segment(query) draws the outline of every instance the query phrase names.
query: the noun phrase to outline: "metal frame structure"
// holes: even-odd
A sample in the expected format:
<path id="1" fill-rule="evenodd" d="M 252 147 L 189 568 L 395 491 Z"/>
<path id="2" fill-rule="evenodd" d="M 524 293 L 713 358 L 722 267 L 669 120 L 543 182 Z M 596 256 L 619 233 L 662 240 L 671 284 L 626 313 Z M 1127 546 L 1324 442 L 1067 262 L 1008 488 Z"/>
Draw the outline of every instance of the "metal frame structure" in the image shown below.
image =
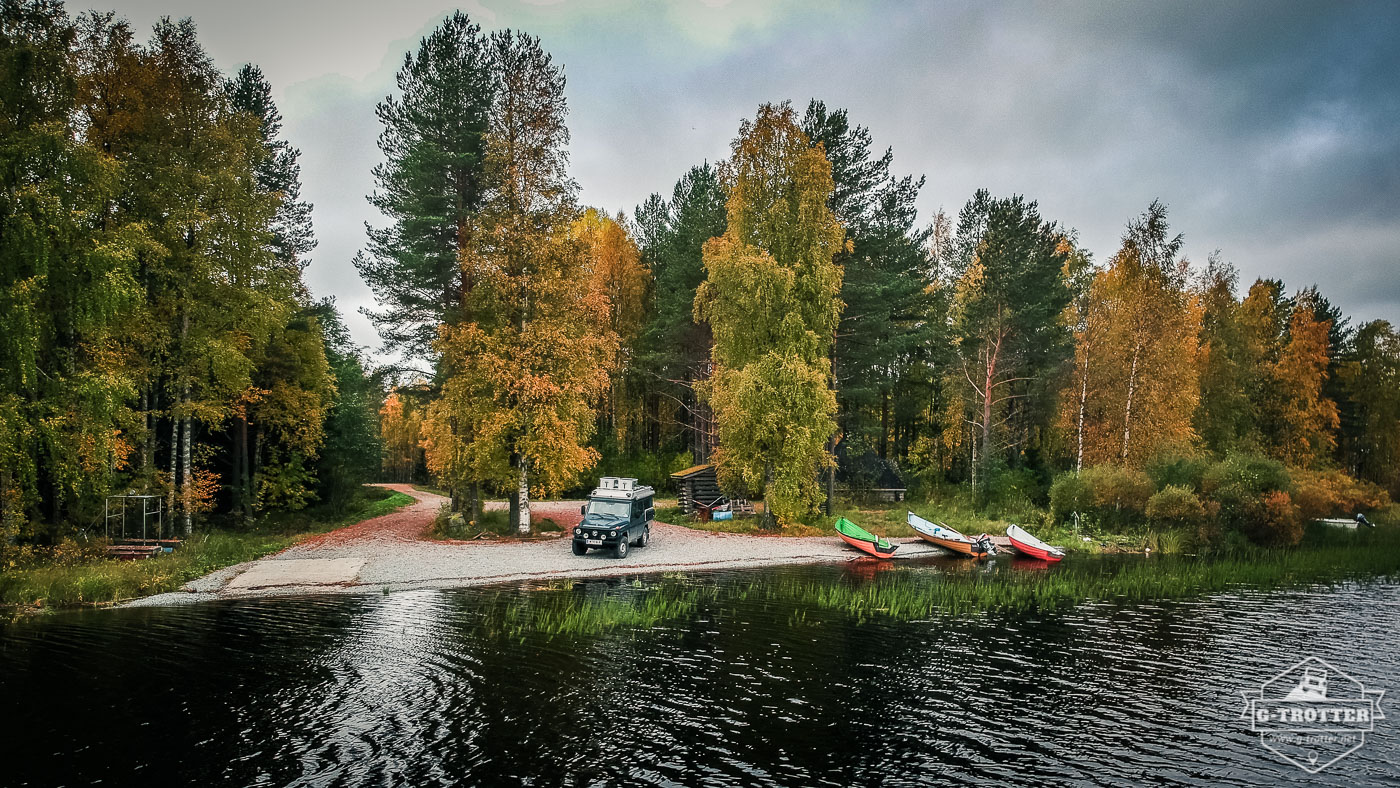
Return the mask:
<path id="1" fill-rule="evenodd" d="M 128 494 L 107 496 L 104 502 L 104 532 L 110 540 L 110 528 L 113 519 L 120 519 L 120 539 L 126 539 L 126 517 L 129 501 L 141 501 L 141 539 L 148 540 L 147 527 L 151 516 L 155 515 L 157 538 L 163 537 L 163 509 L 164 497 L 157 495 L 147 495 Z M 114 511 L 114 502 L 120 503 L 120 511 Z M 156 504 L 153 510 L 149 505 L 153 500 Z"/>

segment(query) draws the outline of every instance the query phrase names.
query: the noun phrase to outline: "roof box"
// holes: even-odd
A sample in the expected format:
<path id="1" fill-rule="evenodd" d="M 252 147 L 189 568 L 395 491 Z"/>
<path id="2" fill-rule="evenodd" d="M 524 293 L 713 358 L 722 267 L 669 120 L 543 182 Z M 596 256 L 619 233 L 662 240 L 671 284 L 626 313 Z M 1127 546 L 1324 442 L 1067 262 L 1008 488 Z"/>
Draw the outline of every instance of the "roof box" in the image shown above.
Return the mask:
<path id="1" fill-rule="evenodd" d="M 639 485 L 637 478 L 619 477 L 602 477 L 599 482 L 599 486 L 594 490 L 590 497 L 635 499 L 655 494 L 651 486 Z"/>

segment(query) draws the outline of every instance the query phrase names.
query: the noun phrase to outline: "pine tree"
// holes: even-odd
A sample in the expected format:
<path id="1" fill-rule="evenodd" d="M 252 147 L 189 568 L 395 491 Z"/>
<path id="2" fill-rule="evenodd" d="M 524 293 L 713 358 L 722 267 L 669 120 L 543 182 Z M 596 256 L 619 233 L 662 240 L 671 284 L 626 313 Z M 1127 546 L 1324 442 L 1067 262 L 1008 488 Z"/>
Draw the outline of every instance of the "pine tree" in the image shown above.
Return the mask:
<path id="1" fill-rule="evenodd" d="M 486 193 L 476 221 L 477 237 L 491 240 L 466 250 L 461 261 L 465 278 L 472 280 L 460 321 L 443 324 L 437 346 L 449 373 L 428 415 L 428 459 L 435 472 L 455 482 L 479 481 L 516 496 L 516 529 L 525 534 L 531 530 L 530 499 L 532 492 L 561 491 L 597 461 L 597 451 L 587 445 L 595 427 L 593 405 L 606 389 L 619 352 L 617 334 L 596 318 L 610 313 L 605 293 L 595 286 L 586 247 L 569 232 L 577 217 L 576 186 L 568 176 L 565 77 L 534 37 L 505 30 L 491 37 L 496 80 L 484 156 Z"/>
<path id="2" fill-rule="evenodd" d="M 386 161 L 374 169 L 377 188 L 369 201 L 391 221 L 382 229 L 367 228 L 370 244 L 353 262 L 375 295 L 381 311 L 367 311 L 380 333 L 386 348 L 412 358 L 431 358 L 439 324 L 461 322 L 461 305 L 472 283 L 465 279 L 460 255 L 477 242 L 473 237 L 473 216 L 481 207 L 484 191 L 484 148 L 492 97 L 493 50 L 478 25 L 457 11 L 421 42 L 416 55 L 407 53 L 395 79 L 400 95 L 387 97 L 376 109 L 384 128 L 378 143 Z"/>
<path id="3" fill-rule="evenodd" d="M 967 205 L 960 216 L 959 237 L 968 256 L 958 267 L 952 307 L 953 326 L 958 347 L 958 375 L 965 387 L 965 417 L 974 432 L 974 487 L 980 496 L 986 494 L 987 471 L 1010 444 L 1002 442 L 1014 403 L 1031 395 L 1029 389 L 1020 385 L 1061 364 L 1069 352 L 1070 333 L 1062 317 L 1073 295 L 1064 278 L 1069 251 L 1062 243 L 1064 234 L 1051 223 L 1041 220 L 1036 203 L 1026 201 L 1020 196 L 993 200 L 982 190 Z"/>
<path id="4" fill-rule="evenodd" d="M 941 339 L 942 324 L 932 314 L 935 296 L 926 250 L 933 228 L 918 228 L 915 202 L 925 179 L 891 175 L 892 152 L 888 147 L 880 157 L 873 157 L 871 135 L 866 127 L 851 125 L 845 110 L 829 111 L 821 101 L 811 101 L 800 125 L 814 145 L 821 145 L 831 163 L 834 188 L 829 205 L 852 242 L 852 251 L 839 253 L 836 260 L 843 270 L 841 298 L 846 305 L 835 338 L 832 357 L 839 414 L 838 421 L 846 457 L 857 457 L 872 448 L 882 457 L 893 457 L 892 433 L 895 429 L 895 410 L 903 393 L 901 374 L 924 348 Z"/>
<path id="5" fill-rule="evenodd" d="M 634 217 L 643 263 L 653 272 L 654 292 L 652 307 L 640 341 L 637 365 L 646 378 L 658 428 L 676 424 L 695 463 L 707 462 L 714 446 L 713 417 L 707 404 L 697 395 L 696 386 L 709 377 L 712 339 L 708 324 L 694 318 L 695 294 L 705 275 L 702 256 L 704 243 L 725 233 L 725 194 L 717 170 L 707 163 L 690 169 L 675 185 L 669 202 L 654 194 L 636 210 Z"/>

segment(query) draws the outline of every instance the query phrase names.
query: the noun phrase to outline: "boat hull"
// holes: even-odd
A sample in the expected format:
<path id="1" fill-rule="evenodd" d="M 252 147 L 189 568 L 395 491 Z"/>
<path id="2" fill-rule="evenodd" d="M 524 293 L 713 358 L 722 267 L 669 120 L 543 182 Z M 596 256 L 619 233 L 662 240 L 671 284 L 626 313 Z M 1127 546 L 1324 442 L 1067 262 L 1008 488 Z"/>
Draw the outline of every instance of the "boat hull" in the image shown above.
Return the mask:
<path id="1" fill-rule="evenodd" d="M 1050 562 L 1059 562 L 1064 556 L 1025 543 L 1013 537 L 1009 537 L 1012 547 L 1018 554 L 1039 560 Z"/>
<path id="2" fill-rule="evenodd" d="M 897 546 L 892 545 L 891 549 L 887 552 L 880 551 L 876 545 L 870 541 L 857 538 L 838 532 L 838 536 L 849 545 L 873 557 L 884 559 L 892 559 Z"/>
<path id="3" fill-rule="evenodd" d="M 994 553 L 994 548 L 988 549 L 981 536 L 976 540 L 969 539 L 944 526 L 927 521 L 910 512 L 906 520 L 919 537 L 930 543 L 961 555 L 979 558 L 984 558 Z"/>

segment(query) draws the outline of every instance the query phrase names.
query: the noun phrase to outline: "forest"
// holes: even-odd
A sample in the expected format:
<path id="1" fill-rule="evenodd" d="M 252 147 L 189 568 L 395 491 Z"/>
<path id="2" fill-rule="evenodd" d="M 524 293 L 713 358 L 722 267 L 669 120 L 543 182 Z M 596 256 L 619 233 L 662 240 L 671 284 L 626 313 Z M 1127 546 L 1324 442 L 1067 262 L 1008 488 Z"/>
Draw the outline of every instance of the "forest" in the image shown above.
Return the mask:
<path id="1" fill-rule="evenodd" d="M 1177 529 L 1197 540 L 1297 544 L 1306 520 L 1384 507 L 1400 492 L 1400 337 L 1388 322 L 1347 317 L 1314 286 L 1243 280 L 1222 253 L 1191 261 L 1163 203 L 1125 207 L 1121 244 L 1099 259 L 1030 196 L 976 191 L 955 214 L 917 215 L 924 177 L 899 173 L 870 130 L 824 101 L 765 103 L 737 128 L 728 159 L 698 163 L 625 216 L 583 206 L 569 170 L 565 69 L 527 32 L 486 30 L 459 11 L 405 54 L 393 94 L 377 106 L 382 157 L 369 201 L 383 216 L 352 263 L 374 294 L 382 350 L 408 362 L 380 367 L 351 338 L 333 302 L 313 298 L 302 277 L 316 244 L 293 147 L 261 70 L 249 64 L 226 77 L 201 46 L 192 20 L 160 21 L 145 43 L 114 13 L 69 14 L 54 0 L 0 0 L 0 550 L 47 545 L 100 523 L 104 496 L 130 490 L 162 494 L 181 529 L 235 527 L 270 513 L 344 501 L 367 480 L 432 482 L 473 519 L 486 498 L 509 498 L 513 524 L 529 532 L 531 499 L 579 493 L 598 475 L 630 475 L 664 488 L 672 471 L 713 462 L 726 489 L 765 500 L 769 528 L 796 524 L 875 484 L 870 468 L 893 470 L 916 497 L 965 496 L 986 512 L 1069 521 L 1088 530 Z"/>

